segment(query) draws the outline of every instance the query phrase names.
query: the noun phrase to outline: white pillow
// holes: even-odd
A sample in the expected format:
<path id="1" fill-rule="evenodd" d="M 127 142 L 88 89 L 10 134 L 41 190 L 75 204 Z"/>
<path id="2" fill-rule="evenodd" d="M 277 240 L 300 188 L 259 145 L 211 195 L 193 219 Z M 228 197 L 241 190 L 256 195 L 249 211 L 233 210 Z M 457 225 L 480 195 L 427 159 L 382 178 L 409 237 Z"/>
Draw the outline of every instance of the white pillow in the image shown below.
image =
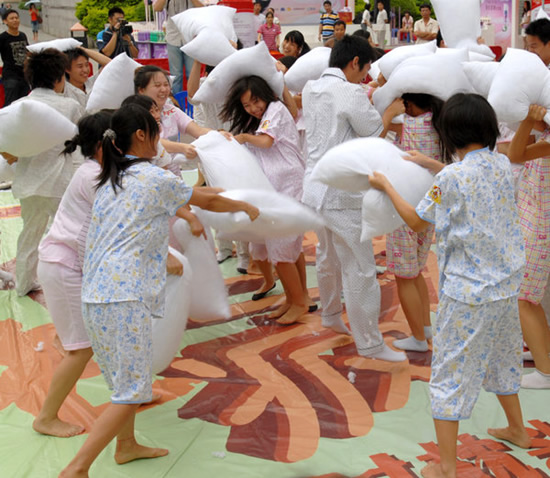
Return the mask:
<path id="1" fill-rule="evenodd" d="M 373 93 L 374 105 L 381 115 L 394 99 L 401 97 L 405 93 L 422 93 L 432 95 L 445 101 L 453 95 L 460 92 L 467 93 L 473 92 L 473 89 L 463 70 L 461 62 L 456 60 L 455 55 L 428 55 L 430 56 L 415 57 L 407 59 L 396 68 L 387 82 Z"/>
<path id="2" fill-rule="evenodd" d="M 254 154 L 250 150 L 233 139 L 229 141 L 217 131 L 211 131 L 200 137 L 192 143 L 195 147 L 202 166 L 202 172 L 209 186 L 222 188 L 226 190 L 239 189 L 250 189 L 275 190 L 263 171 Z"/>
<path id="3" fill-rule="evenodd" d="M 437 47 L 435 40 L 424 44 L 414 45 L 408 45 L 395 48 L 388 52 L 377 61 L 379 70 L 383 75 L 386 80 L 388 80 L 395 68 L 405 60 L 412 57 L 430 55 L 435 53 Z"/>
<path id="4" fill-rule="evenodd" d="M 203 29 L 207 29 L 211 31 L 218 31 L 228 39 L 236 42 L 237 38 L 233 24 L 233 20 L 236 12 L 235 8 L 224 6 L 215 5 L 201 8 L 194 8 L 188 9 L 172 17 L 174 23 L 180 32 L 184 43 L 191 42 Z"/>
<path id="5" fill-rule="evenodd" d="M 326 47 L 318 47 L 313 49 L 304 55 L 297 59 L 293 65 L 284 76 L 284 80 L 289 90 L 296 92 L 301 92 L 308 80 L 315 80 L 319 79 L 324 70 L 328 68 L 330 55 L 332 50 Z"/>
<path id="6" fill-rule="evenodd" d="M 193 40 L 181 47 L 181 50 L 192 58 L 204 64 L 214 66 L 218 65 L 221 61 L 237 51 L 230 43 L 228 39 L 221 33 L 215 30 L 209 29 L 203 29 Z"/>
<path id="7" fill-rule="evenodd" d="M 372 63 L 368 73 L 373 80 L 377 80 L 378 77 L 380 73 L 379 60 L 376 61 Z"/>
<path id="8" fill-rule="evenodd" d="M 97 77 L 87 103 L 86 107 L 87 111 L 96 111 L 102 109 L 119 109 L 123 100 L 129 96 L 134 94 L 134 74 L 136 69 L 142 66 L 125 54 L 118 55 L 103 68 L 101 74 Z"/>
<path id="9" fill-rule="evenodd" d="M 27 46 L 28 50 L 34 53 L 38 53 L 48 48 L 53 48 L 57 50 L 62 52 L 70 50 L 76 48 L 82 47 L 82 43 L 74 38 L 65 38 L 63 39 L 57 39 L 49 41 L 37 43 Z"/>
<path id="10" fill-rule="evenodd" d="M 368 175 L 375 171 L 383 172 L 403 198 L 415 207 L 433 184 L 433 176 L 425 169 L 412 162 L 401 159 L 406 154 L 390 142 L 380 138 L 358 138 L 339 145 L 329 150 L 316 165 L 312 172 L 311 180 L 319 181 L 333 187 L 353 192 L 365 191 L 362 209 L 362 231 L 361 240 L 365 241 L 379 235 L 393 231 L 403 223 L 387 195 L 369 186 Z"/>
<path id="11" fill-rule="evenodd" d="M 480 0 L 433 0 L 432 3 L 442 36 L 446 46 L 453 48 L 463 48 L 469 46 L 477 45 L 477 39 L 481 34 L 480 17 L 481 19 Z"/>
<path id="12" fill-rule="evenodd" d="M 284 85 L 283 73 L 277 70 L 275 59 L 271 56 L 267 47 L 263 41 L 253 47 L 243 49 L 236 52 L 225 59 L 220 63 L 216 67 L 202 84 L 193 98 L 194 102 L 213 103 L 224 103 L 228 92 L 236 81 L 244 77 L 255 75 L 263 78 L 278 97 L 282 96 Z"/>
<path id="13" fill-rule="evenodd" d="M 165 370 L 179 351 L 181 344 L 181 340 L 187 324 L 190 303 L 191 291 L 190 287 L 193 276 L 191 268 L 186 258 L 174 249 L 170 248 L 170 252 L 183 264 L 183 276 L 171 275 L 167 275 L 165 294 L 165 313 L 163 318 L 152 320 L 152 332 L 153 356 L 152 367 L 153 373 L 157 374 Z"/>
<path id="14" fill-rule="evenodd" d="M 256 220 L 251 222 L 249 217 L 244 212 L 230 213 L 216 213 L 200 210 L 200 217 L 212 227 L 221 232 L 220 236 L 226 239 L 239 240 L 251 242 L 262 242 L 267 238 L 274 238 L 298 235 L 311 230 L 316 230 L 324 225 L 323 221 L 319 215 L 311 209 L 289 196 L 277 192 L 252 189 L 242 189 L 223 192 L 221 195 L 235 200 L 245 201 L 259 208 L 260 214 Z"/>
<path id="15" fill-rule="evenodd" d="M 435 54 L 438 55 L 442 55 L 455 61 L 460 62 L 464 62 L 469 61 L 469 54 L 467 49 L 463 48 L 437 48 Z"/>
<path id="16" fill-rule="evenodd" d="M 0 155 L 0 182 L 5 181 L 13 181 L 15 174 L 16 162 L 10 165 L 2 155 Z"/>
<path id="17" fill-rule="evenodd" d="M 216 259 L 214 244 L 208 227 L 204 223 L 207 239 L 202 236 L 198 237 L 192 235 L 189 225 L 184 219 L 178 219 L 173 224 L 172 231 L 181 247 L 183 253 L 188 260 L 193 271 L 193 281 L 189 287 L 191 296 L 189 315 L 193 320 L 204 322 L 231 318 L 231 313 L 225 283 Z"/>
<path id="18" fill-rule="evenodd" d="M 546 12 L 543 6 L 541 6 L 539 7 L 534 20 L 536 20 L 545 19 L 550 20 L 550 17 Z"/>
<path id="19" fill-rule="evenodd" d="M 550 109 L 550 89 L 546 86 L 550 81 L 550 73 L 543 61 L 535 54 L 524 50 L 508 48 L 506 54 L 500 64 L 492 83 L 488 96 L 488 100 L 496 112 L 499 121 L 507 123 L 512 126 L 526 118 L 530 104 L 538 104 Z"/>
<path id="20" fill-rule="evenodd" d="M 26 98 L 0 109 L 0 151 L 9 153 L 18 157 L 27 157 L 37 155 L 69 140 L 78 132 L 77 126 L 55 109 L 41 102 Z"/>
<path id="21" fill-rule="evenodd" d="M 496 74 L 500 64 L 496 62 L 474 61 L 462 63 L 463 69 L 475 91 L 482 96 L 486 98 L 488 97 L 491 85 Z"/>

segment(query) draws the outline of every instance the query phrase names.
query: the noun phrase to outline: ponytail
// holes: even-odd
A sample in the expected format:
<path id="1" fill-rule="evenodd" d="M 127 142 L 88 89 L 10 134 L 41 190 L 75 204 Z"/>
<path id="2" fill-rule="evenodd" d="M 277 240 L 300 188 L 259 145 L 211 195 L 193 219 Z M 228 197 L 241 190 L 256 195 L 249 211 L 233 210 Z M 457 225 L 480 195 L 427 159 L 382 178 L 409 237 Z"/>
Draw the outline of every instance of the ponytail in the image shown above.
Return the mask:
<path id="1" fill-rule="evenodd" d="M 67 155 L 74 153 L 77 147 L 81 148 L 82 154 L 86 157 L 93 157 L 97 152 L 98 146 L 102 141 L 105 130 L 109 127 L 111 114 L 103 111 L 91 115 L 87 115 L 81 118 L 78 123 L 78 134 L 64 143 L 65 147 L 61 154 Z"/>
<path id="2" fill-rule="evenodd" d="M 159 128 L 156 122 L 150 113 L 142 107 L 134 104 L 130 104 L 122 107 L 112 116 L 110 128 L 103 133 L 103 139 L 102 143 L 103 155 L 102 171 L 98 177 L 98 183 L 97 188 L 109 182 L 110 182 L 116 194 L 117 188 L 122 188 L 122 180 L 125 170 L 129 168 L 133 164 L 150 160 L 150 158 L 129 158 L 125 156 L 132 146 L 133 135 L 136 131 L 140 130 L 144 131 L 147 137 L 152 139 L 158 136 L 159 132 Z"/>

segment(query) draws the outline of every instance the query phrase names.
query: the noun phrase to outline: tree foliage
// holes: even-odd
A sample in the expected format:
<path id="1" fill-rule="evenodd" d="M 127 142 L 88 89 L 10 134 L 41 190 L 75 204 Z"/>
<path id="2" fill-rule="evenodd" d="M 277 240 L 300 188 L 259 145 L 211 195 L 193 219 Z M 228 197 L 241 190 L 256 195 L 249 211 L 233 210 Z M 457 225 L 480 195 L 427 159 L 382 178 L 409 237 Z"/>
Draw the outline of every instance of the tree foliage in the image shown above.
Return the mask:
<path id="1" fill-rule="evenodd" d="M 108 13 L 109 9 L 115 6 L 121 7 L 125 13 L 125 18 L 129 21 L 145 21 L 145 12 L 143 0 L 128 0 L 116 3 L 108 0 L 82 0 L 76 4 L 76 9 L 75 14 L 81 24 L 88 28 L 88 34 L 94 37 L 103 29 L 108 20 Z"/>

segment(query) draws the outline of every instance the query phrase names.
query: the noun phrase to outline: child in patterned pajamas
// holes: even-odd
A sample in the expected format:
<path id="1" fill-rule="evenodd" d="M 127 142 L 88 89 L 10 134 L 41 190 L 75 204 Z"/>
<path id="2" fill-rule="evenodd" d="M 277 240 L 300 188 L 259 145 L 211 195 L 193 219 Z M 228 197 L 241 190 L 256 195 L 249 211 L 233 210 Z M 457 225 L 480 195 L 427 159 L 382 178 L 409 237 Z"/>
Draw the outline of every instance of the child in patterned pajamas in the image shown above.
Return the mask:
<path id="1" fill-rule="evenodd" d="M 531 352 L 536 366 L 535 372 L 522 377 L 522 388 L 550 389 L 550 331 L 543 308 L 540 304 L 544 295 L 550 271 L 550 201 L 550 130 L 547 124 L 541 124 L 545 130 L 540 140 L 535 144 L 527 145 L 532 130 L 545 117 L 546 109 L 540 106 L 532 105 L 526 118 L 521 124 L 509 147 L 508 155 L 512 163 L 525 163 L 525 168 L 520 178 L 518 196 L 518 206 L 522 230 L 525 240 L 527 263 L 519 297 L 520 318 L 525 341 Z"/>
<path id="2" fill-rule="evenodd" d="M 256 156 L 264 172 L 276 191 L 287 195 L 299 200 L 301 196 L 305 166 L 301 153 L 299 135 L 294 118 L 297 114 L 297 108 L 291 95 L 285 86 L 283 93 L 284 103 L 278 100 L 275 94 L 265 80 L 256 75 L 239 79 L 231 88 L 221 114 L 222 119 L 231 123 L 232 132 L 236 134 L 235 139 L 241 144 L 246 143 Z M 307 288 L 305 259 L 302 251 L 303 235 L 275 239 L 266 239 L 265 244 L 250 244 L 251 256 L 258 264 L 264 275 L 264 285 L 253 298 L 264 295 L 275 286 L 271 273 L 271 263 L 275 267 L 284 289 L 287 302 L 270 314 L 269 318 L 277 318 L 279 324 L 288 325 L 297 321 L 313 303 L 309 298 Z"/>
<path id="3" fill-rule="evenodd" d="M 432 338 L 428 289 L 422 272 L 427 260 L 434 232 L 434 226 L 430 225 L 425 231 L 416 232 L 404 225 L 386 236 L 387 270 L 394 274 L 401 305 L 412 332 L 412 336 L 394 341 L 393 346 L 400 349 L 424 352 L 428 350 L 427 340 Z M 442 158 L 439 136 L 436 127 L 443 101 L 433 96 L 425 94 L 404 94 L 402 97 L 405 108 L 404 122 L 399 133 L 401 148 L 405 151 L 416 151 L 438 161 Z M 439 163 L 437 173 L 444 165 Z"/>
<path id="4" fill-rule="evenodd" d="M 369 177 L 372 186 L 386 192 L 407 224 L 415 231 L 424 230 L 431 223 L 435 224 L 440 272 L 439 301 L 435 330 L 430 387 L 432 410 L 441 459 L 439 464 L 431 463 L 422 470 L 423 477 L 456 477 L 456 447 L 459 420 L 468 419 L 481 388 L 496 394 L 508 420 L 508 428 L 487 430 L 489 434 L 527 449 L 532 444 L 524 425 L 518 396 L 522 366 L 521 357 L 522 339 L 517 300 L 525 263 L 524 247 L 514 197 L 513 179 L 509 161 L 505 156 L 492 152 L 498 136 L 498 126 L 494 112 L 485 99 L 477 95 L 456 94 L 445 104 L 441 113 L 441 139 L 450 154 L 456 154 L 461 162 L 447 166 L 436 176 L 433 187 L 415 209 L 400 196 L 382 174 L 376 173 Z"/>
<path id="5" fill-rule="evenodd" d="M 156 155 L 159 133 L 158 125 L 148 111 L 138 105 L 127 105 L 114 114 L 102 144 L 103 162 L 87 237 L 82 286 L 83 318 L 97 361 L 108 384 L 113 390 L 112 401 L 95 423 L 88 438 L 75 457 L 61 473 L 61 477 L 86 476 L 94 460 L 116 435 L 117 441 L 115 460 L 120 464 L 141 458 L 152 458 L 166 455 L 168 450 L 141 446 L 136 442 L 134 434 L 134 419 L 138 405 L 152 399 L 152 347 L 151 318 L 163 316 L 164 288 L 168 250 L 169 216 L 180 215 L 180 208 L 188 203 L 214 211 L 245 211 L 253 221 L 258 216 L 258 209 L 246 203 L 230 200 L 201 188 L 196 190 L 189 188 L 173 174 L 151 164 L 149 159 Z"/>

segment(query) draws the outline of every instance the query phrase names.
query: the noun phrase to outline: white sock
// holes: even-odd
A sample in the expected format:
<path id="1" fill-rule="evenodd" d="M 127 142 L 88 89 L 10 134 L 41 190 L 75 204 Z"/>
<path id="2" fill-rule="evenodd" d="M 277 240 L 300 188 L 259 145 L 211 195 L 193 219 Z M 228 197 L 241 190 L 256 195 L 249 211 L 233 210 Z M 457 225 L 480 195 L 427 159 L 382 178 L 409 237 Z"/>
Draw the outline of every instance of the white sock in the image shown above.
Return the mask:
<path id="1" fill-rule="evenodd" d="M 329 328 L 338 333 L 342 334 L 351 335 L 351 332 L 345 324 L 341 316 L 336 316 L 329 319 L 322 317 L 322 327 Z"/>
<path id="2" fill-rule="evenodd" d="M 534 369 L 536 370 L 532 373 L 522 376 L 521 383 L 521 388 L 536 389 L 550 389 L 550 374 L 541 373 L 538 369 Z"/>
<path id="3" fill-rule="evenodd" d="M 424 326 L 424 332 L 426 340 L 429 340 L 433 338 L 432 326 Z"/>
<path id="4" fill-rule="evenodd" d="M 402 352 L 398 352 L 393 350 L 388 346 L 384 344 L 384 348 L 380 352 L 368 355 L 359 353 L 368 358 L 382 360 L 392 362 L 398 362 L 406 360 L 407 358 L 406 354 Z"/>
<path id="5" fill-rule="evenodd" d="M 413 336 L 403 339 L 395 340 L 392 344 L 393 346 L 402 350 L 424 352 L 428 351 L 428 344 L 426 339 L 422 341 L 418 340 Z"/>

